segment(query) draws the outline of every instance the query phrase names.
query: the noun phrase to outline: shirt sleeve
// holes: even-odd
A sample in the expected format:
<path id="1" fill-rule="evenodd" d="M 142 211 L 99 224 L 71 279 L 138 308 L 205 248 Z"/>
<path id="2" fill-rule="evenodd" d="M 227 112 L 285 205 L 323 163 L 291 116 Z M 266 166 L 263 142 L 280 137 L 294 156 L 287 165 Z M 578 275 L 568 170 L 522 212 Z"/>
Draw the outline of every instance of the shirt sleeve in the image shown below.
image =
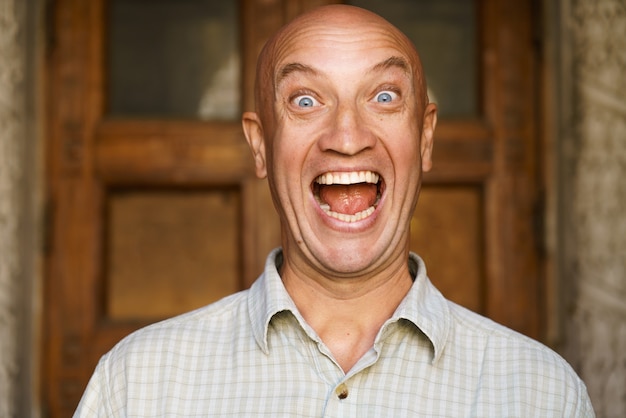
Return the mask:
<path id="1" fill-rule="evenodd" d="M 573 416 L 581 418 L 595 418 L 596 416 L 591 403 L 585 384 L 579 378 L 579 391 L 577 395 L 579 401 L 577 404 L 577 409 Z"/>
<path id="2" fill-rule="evenodd" d="M 99 362 L 90 380 L 78 406 L 72 418 L 105 418 L 112 417 L 122 418 L 126 415 L 121 408 L 113 408 L 112 404 L 113 400 L 110 394 L 109 382 L 106 371 L 106 362 L 107 356 L 105 356 Z"/>

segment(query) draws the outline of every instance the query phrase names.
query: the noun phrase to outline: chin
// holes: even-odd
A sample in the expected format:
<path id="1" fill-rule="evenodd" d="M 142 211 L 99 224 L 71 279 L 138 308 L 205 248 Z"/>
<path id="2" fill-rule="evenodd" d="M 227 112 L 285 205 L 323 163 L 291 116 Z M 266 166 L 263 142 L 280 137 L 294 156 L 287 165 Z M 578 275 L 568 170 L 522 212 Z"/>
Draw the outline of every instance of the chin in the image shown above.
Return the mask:
<path id="1" fill-rule="evenodd" d="M 383 251 L 378 251 L 370 246 L 348 245 L 344 245 L 339 247 L 326 247 L 318 257 L 319 262 L 328 270 L 338 274 L 349 275 L 360 275 L 372 269 L 383 257 Z"/>

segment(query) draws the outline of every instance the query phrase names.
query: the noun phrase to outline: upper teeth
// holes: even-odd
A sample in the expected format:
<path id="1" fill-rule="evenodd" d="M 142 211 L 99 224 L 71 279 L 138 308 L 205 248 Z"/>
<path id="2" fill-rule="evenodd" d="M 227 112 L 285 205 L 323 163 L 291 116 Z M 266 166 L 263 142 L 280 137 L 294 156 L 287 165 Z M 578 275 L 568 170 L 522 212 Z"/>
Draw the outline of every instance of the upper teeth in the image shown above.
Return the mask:
<path id="1" fill-rule="evenodd" d="M 376 184 L 379 180 L 379 175 L 370 171 L 360 171 L 358 172 L 350 172 L 328 173 L 323 174 L 316 178 L 316 182 L 323 185 L 342 184 L 347 185 L 361 183 L 369 183 Z"/>

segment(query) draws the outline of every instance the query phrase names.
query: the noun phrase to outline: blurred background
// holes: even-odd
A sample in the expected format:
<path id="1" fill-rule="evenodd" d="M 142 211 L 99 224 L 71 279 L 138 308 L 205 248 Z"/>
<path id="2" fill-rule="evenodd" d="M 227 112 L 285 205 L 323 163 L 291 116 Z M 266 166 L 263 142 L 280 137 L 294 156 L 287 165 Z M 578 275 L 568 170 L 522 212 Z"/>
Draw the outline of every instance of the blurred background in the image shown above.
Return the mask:
<path id="1" fill-rule="evenodd" d="M 254 65 L 262 45 L 278 27 L 305 10 L 337 0 L 0 0 L 0 417 L 70 417 L 99 358 L 121 338 L 139 327 L 201 306 L 249 286 L 260 273 L 268 251 L 279 244 L 278 223 L 265 182 L 257 180 L 239 122 L 241 111 L 253 109 Z M 598 417 L 626 417 L 626 180 L 626 3 L 622 0 L 361 0 L 344 2 L 376 11 L 402 29 L 418 47 L 425 67 L 430 99 L 438 103 L 441 118 L 435 135 L 434 168 L 427 176 L 412 224 L 411 247 L 425 259 L 429 276 L 448 298 L 549 345 L 568 360 L 586 383 Z"/>

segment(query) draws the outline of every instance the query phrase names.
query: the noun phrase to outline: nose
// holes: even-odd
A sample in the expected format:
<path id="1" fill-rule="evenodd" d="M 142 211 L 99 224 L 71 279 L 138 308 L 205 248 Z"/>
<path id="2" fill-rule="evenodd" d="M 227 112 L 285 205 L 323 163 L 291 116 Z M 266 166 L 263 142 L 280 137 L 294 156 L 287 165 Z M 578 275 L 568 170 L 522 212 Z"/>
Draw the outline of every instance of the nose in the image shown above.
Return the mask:
<path id="1" fill-rule="evenodd" d="M 347 103 L 343 103 L 336 108 L 332 115 L 332 119 L 327 127 L 327 132 L 320 138 L 319 145 L 322 151 L 333 151 L 340 154 L 350 156 L 355 155 L 365 150 L 373 147 L 375 143 L 375 136 L 367 126 L 356 104 Z"/>

